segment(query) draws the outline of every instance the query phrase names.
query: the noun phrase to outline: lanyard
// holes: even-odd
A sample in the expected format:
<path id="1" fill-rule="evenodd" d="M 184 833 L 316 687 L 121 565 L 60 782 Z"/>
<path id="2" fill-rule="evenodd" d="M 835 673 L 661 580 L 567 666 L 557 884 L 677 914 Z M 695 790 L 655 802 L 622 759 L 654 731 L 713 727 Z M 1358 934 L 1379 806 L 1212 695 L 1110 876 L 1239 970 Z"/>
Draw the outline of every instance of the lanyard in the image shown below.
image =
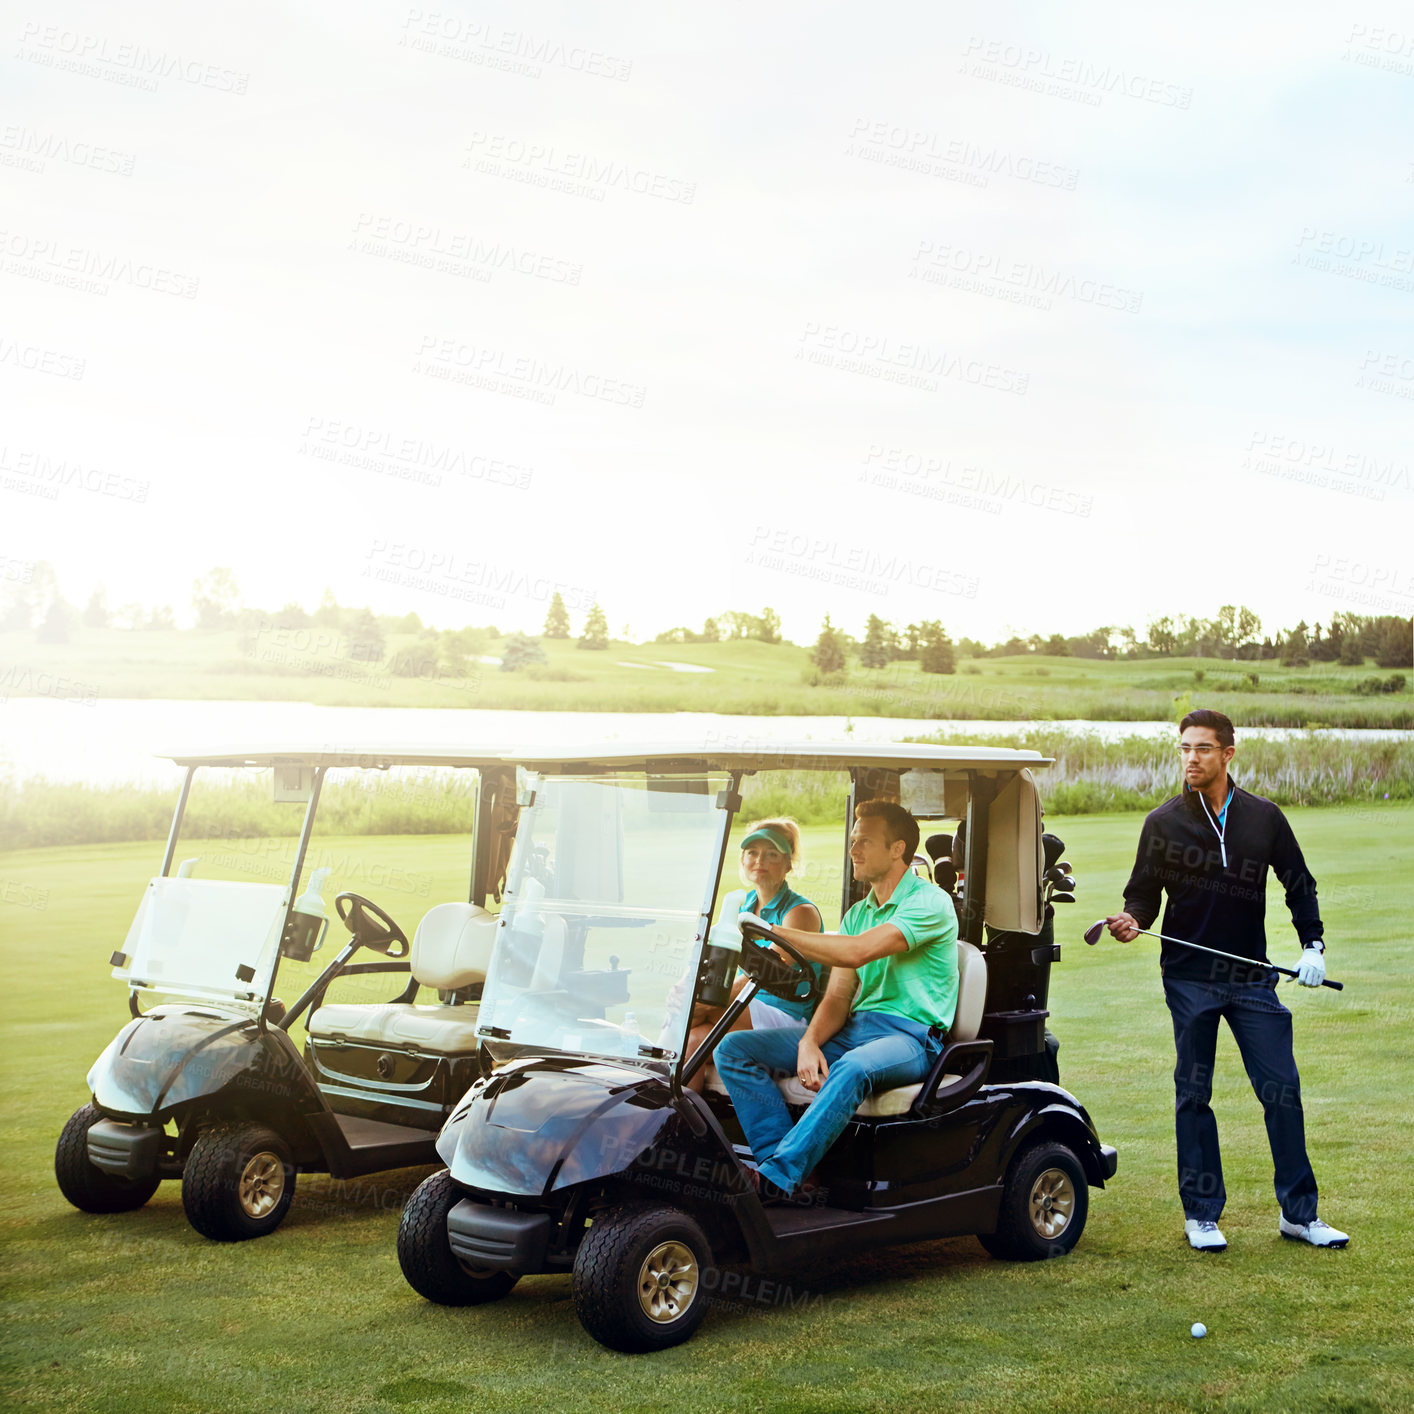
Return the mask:
<path id="1" fill-rule="evenodd" d="M 1216 818 L 1207 803 L 1206 796 L 1200 793 L 1200 799 L 1206 814 L 1219 837 L 1223 867 L 1227 868 L 1227 860 L 1225 848 L 1225 831 L 1227 814 L 1234 792 L 1234 787 L 1230 784 L 1229 792 Z"/>

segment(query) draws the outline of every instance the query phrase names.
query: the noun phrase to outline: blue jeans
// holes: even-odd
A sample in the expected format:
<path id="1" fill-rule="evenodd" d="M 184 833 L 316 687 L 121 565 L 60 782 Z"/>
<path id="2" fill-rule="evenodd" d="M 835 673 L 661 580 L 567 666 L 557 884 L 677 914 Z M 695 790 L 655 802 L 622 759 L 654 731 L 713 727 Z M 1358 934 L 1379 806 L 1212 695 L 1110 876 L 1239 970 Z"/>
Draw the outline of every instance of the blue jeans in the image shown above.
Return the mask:
<path id="1" fill-rule="evenodd" d="M 1308 1224 L 1317 1214 L 1317 1185 L 1306 1151 L 1299 1077 L 1293 1055 L 1291 1014 L 1276 996 L 1274 983 L 1201 982 L 1164 978 L 1165 997 L 1172 1017 L 1177 1057 L 1175 1072 L 1175 1116 L 1180 1194 L 1186 1218 L 1217 1221 L 1226 1201 L 1215 1116 L 1210 1105 L 1219 1018 L 1225 1019 L 1237 1043 L 1251 1084 L 1262 1104 L 1274 1167 L 1274 1187 L 1282 1212 L 1291 1223 Z"/>
<path id="2" fill-rule="evenodd" d="M 828 1066 L 828 1077 L 802 1117 L 795 1123 L 774 1079 L 797 1074 L 797 1048 L 806 1026 L 728 1033 L 717 1046 L 713 1058 L 762 1173 L 784 1190 L 792 1193 L 844 1130 L 862 1099 L 871 1092 L 922 1082 L 943 1044 L 921 1023 L 881 1012 L 854 1012 L 836 1034 L 821 1047 Z"/>

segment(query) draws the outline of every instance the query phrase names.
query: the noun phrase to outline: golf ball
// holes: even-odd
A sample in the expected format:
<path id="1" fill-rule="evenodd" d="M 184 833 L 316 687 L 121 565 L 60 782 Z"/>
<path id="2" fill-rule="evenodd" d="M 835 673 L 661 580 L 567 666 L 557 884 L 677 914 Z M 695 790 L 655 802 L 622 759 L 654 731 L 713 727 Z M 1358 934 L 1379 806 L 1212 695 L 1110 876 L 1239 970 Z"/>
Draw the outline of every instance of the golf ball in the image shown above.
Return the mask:
<path id="1" fill-rule="evenodd" d="M 1207 1335 L 1207 1329 L 1205 1325 L 1200 1322 L 1192 1324 L 1191 1331 L 1192 1338 L 1199 1339 Z"/>

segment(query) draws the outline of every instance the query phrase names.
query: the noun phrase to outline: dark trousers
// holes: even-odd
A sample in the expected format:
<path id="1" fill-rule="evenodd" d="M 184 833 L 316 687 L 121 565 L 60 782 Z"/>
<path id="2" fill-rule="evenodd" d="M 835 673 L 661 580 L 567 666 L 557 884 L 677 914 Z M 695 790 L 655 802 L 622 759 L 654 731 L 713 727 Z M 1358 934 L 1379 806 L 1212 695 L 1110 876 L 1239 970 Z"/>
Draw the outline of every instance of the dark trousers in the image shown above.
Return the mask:
<path id="1" fill-rule="evenodd" d="M 1290 1222 L 1308 1224 L 1317 1214 L 1317 1185 L 1306 1151 L 1299 1078 L 1293 1054 L 1291 1014 L 1277 998 L 1274 983 L 1197 982 L 1165 977 L 1164 988 L 1173 1023 L 1177 1060 L 1174 1075 L 1179 1190 L 1186 1218 L 1216 1221 L 1224 1210 L 1225 1197 L 1216 1120 L 1210 1105 L 1219 1018 L 1225 1019 L 1237 1043 L 1251 1084 L 1262 1104 L 1275 1173 L 1275 1192 L 1283 1213 Z"/>

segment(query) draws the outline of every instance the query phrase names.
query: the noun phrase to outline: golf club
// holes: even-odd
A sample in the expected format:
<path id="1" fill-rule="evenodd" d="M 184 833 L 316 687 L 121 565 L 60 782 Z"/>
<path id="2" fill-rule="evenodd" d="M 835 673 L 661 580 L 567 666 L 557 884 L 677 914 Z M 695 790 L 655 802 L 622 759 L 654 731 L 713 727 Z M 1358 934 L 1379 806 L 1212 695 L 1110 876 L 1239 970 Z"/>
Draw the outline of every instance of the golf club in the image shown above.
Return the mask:
<path id="1" fill-rule="evenodd" d="M 1175 944 L 1214 955 L 1249 966 L 1265 966 L 1280 974 L 1293 978 L 1299 976 L 1295 970 L 1284 968 L 1263 959 L 1247 958 L 1203 946 L 1146 929 L 1138 929 L 1137 931 Z M 1097 943 L 1108 921 L 1102 918 L 1085 930 L 1084 941 L 1091 946 Z M 1343 983 L 1324 978 L 1321 984 L 1334 990 L 1343 990 Z"/>

